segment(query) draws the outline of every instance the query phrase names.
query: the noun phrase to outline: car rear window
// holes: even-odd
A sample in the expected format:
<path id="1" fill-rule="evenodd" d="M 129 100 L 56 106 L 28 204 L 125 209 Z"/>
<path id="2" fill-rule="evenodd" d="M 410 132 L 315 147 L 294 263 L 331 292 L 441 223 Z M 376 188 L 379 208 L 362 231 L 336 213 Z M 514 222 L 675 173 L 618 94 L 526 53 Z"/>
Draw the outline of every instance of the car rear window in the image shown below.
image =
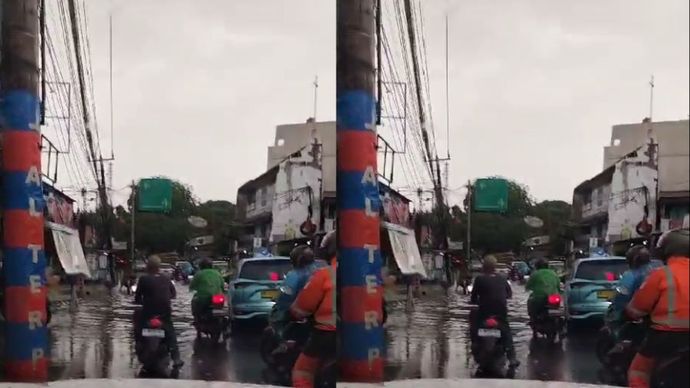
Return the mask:
<path id="1" fill-rule="evenodd" d="M 274 281 L 283 280 L 285 276 L 292 268 L 291 262 L 288 260 L 258 260 L 256 261 L 248 261 L 243 264 L 240 271 L 239 278 L 251 280 L 272 280 Z"/>
<path id="2" fill-rule="evenodd" d="M 627 262 L 624 260 L 596 260 L 594 261 L 586 261 L 579 264 L 576 271 L 575 278 L 586 280 L 609 281 L 614 281 L 619 280 L 622 275 L 628 268 Z"/>

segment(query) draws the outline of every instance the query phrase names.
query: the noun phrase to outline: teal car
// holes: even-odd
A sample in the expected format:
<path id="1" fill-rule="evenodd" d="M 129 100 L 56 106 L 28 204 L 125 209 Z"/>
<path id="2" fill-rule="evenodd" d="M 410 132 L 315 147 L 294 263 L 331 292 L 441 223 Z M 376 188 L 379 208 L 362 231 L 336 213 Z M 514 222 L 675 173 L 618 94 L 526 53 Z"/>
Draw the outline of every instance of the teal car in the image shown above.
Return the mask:
<path id="1" fill-rule="evenodd" d="M 573 270 L 565 283 L 565 314 L 569 325 L 578 321 L 603 319 L 612 300 L 615 295 L 618 282 L 622 275 L 629 267 L 624 257 L 607 257 L 585 258 L 577 260 L 573 266 Z"/>
<path id="2" fill-rule="evenodd" d="M 247 258 L 239 261 L 236 274 L 231 274 L 228 287 L 228 296 L 231 322 L 235 324 L 240 321 L 244 321 L 252 319 L 267 319 L 280 292 L 280 286 L 287 273 L 293 268 L 289 258 L 275 256 L 273 257 Z"/>

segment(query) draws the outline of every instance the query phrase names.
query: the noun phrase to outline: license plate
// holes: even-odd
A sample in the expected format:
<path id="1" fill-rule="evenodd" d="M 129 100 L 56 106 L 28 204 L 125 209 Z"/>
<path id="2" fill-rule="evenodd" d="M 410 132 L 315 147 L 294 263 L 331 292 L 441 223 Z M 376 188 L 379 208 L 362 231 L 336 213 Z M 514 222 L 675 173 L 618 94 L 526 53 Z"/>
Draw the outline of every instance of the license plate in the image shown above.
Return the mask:
<path id="1" fill-rule="evenodd" d="M 142 335 L 143 337 L 147 337 L 164 338 L 165 336 L 165 332 L 164 330 L 156 329 L 146 329 L 146 328 L 142 330 Z"/>
<path id="2" fill-rule="evenodd" d="M 597 291 L 597 297 L 600 299 L 612 299 L 615 295 L 615 291 L 611 290 L 604 290 L 600 291 Z"/>
<path id="3" fill-rule="evenodd" d="M 278 297 L 279 293 L 277 290 L 263 290 L 265 291 L 261 291 L 261 297 L 265 299 L 275 299 Z"/>
<path id="4" fill-rule="evenodd" d="M 562 314 L 561 310 L 549 310 L 548 313 L 549 316 L 561 316 Z"/>
<path id="5" fill-rule="evenodd" d="M 212 315 L 215 316 L 225 316 L 227 315 L 227 311 L 224 309 L 213 309 L 212 311 Z"/>
<path id="6" fill-rule="evenodd" d="M 500 338 L 501 336 L 501 331 L 496 329 L 481 329 L 481 327 L 478 331 L 478 335 L 479 337 L 483 337 Z"/>

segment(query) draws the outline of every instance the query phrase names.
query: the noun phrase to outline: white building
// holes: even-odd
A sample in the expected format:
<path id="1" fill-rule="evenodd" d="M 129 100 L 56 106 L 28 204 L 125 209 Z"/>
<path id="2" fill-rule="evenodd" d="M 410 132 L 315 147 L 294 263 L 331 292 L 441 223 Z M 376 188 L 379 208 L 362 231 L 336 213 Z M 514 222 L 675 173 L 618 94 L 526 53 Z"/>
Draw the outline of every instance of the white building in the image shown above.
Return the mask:
<path id="1" fill-rule="evenodd" d="M 636 124 L 613 125 L 610 145 L 604 147 L 603 171 L 575 188 L 573 196 L 573 218 L 580 224 L 580 232 L 575 241 L 576 247 L 585 248 L 593 242 L 599 246 L 646 237 L 646 235 L 661 232 L 673 228 L 687 226 L 690 210 L 690 133 L 687 120 L 650 123 L 646 121 Z"/>

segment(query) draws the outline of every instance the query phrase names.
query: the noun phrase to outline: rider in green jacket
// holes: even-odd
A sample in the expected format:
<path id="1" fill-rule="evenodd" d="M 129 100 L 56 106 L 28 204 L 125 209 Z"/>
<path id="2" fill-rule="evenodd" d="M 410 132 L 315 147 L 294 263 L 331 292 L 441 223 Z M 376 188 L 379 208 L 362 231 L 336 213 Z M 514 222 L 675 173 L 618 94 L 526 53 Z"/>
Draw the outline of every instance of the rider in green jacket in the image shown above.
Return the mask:
<path id="1" fill-rule="evenodd" d="M 528 311 L 529 315 L 532 320 L 545 309 L 549 295 L 557 294 L 561 293 L 560 279 L 556 272 L 548 267 L 548 263 L 545 259 L 540 259 L 535 263 L 536 270 L 531 275 L 525 287 L 527 291 L 532 291 L 528 301 Z"/>
<path id="2" fill-rule="evenodd" d="M 200 270 L 194 276 L 189 286 L 190 290 L 195 292 L 192 302 L 192 311 L 195 318 L 202 314 L 210 304 L 213 295 L 224 293 L 224 287 L 225 283 L 223 278 L 219 271 L 213 268 L 212 263 L 209 259 L 203 259 L 200 264 Z"/>

